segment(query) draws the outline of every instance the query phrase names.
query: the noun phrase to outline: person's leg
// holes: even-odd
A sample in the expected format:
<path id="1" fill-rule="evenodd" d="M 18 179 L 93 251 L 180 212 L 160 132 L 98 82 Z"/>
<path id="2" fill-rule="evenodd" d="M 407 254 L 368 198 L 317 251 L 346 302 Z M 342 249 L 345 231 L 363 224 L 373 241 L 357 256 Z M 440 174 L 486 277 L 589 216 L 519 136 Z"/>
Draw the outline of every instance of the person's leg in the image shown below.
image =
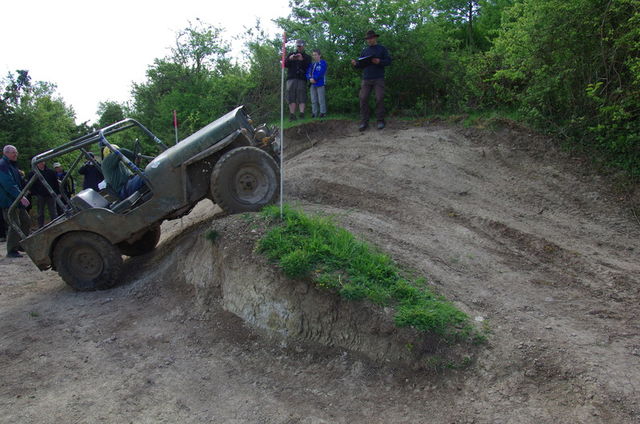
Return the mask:
<path id="1" fill-rule="evenodd" d="M 317 95 L 319 106 L 319 111 L 321 115 L 325 115 L 327 113 L 326 104 L 325 90 L 325 86 L 321 86 L 323 87 L 317 87 Z"/>
<path id="2" fill-rule="evenodd" d="M 31 231 L 31 218 L 28 212 L 23 208 L 18 208 L 18 217 L 20 224 L 21 229 L 22 231 L 25 235 L 29 235 Z"/>
<path id="3" fill-rule="evenodd" d="M 369 121 L 370 111 L 368 101 L 372 86 L 369 81 L 363 79 L 361 83 L 361 87 L 359 95 L 361 124 L 365 124 Z"/>
<path id="4" fill-rule="evenodd" d="M 7 233 L 7 225 L 4 218 L 4 214 L 0 212 L 0 239 L 1 243 L 6 241 Z"/>
<path id="5" fill-rule="evenodd" d="M 128 197 L 134 193 L 141 188 L 144 184 L 144 180 L 138 175 L 134 175 L 134 176 L 130 178 L 123 189 L 122 196 L 123 199 Z"/>
<path id="6" fill-rule="evenodd" d="M 297 103 L 296 99 L 295 80 L 287 80 L 286 83 L 287 97 L 290 113 L 290 120 L 296 120 L 295 114 Z"/>
<path id="7" fill-rule="evenodd" d="M 46 199 L 47 208 L 49 212 L 51 222 L 52 221 L 58 216 L 57 211 L 55 199 L 54 197 L 48 196 Z"/>
<path id="8" fill-rule="evenodd" d="M 385 117 L 384 98 L 385 81 L 382 77 L 381 79 L 375 79 L 375 85 L 376 107 L 376 119 L 379 121 L 384 121 Z"/>
<path id="9" fill-rule="evenodd" d="M 310 96 L 312 108 L 312 117 L 317 117 L 318 115 L 318 87 L 311 85 L 310 88 Z"/>
<path id="10" fill-rule="evenodd" d="M 38 228 L 40 228 L 44 226 L 46 198 L 42 196 L 38 195 L 36 197 L 37 216 Z"/>
<path id="11" fill-rule="evenodd" d="M 10 224 L 10 221 L 8 212 L 8 208 L 3 210 L 4 219 L 7 224 L 8 229 L 7 240 L 7 254 L 16 254 L 19 246 L 20 236 Z M 12 221 L 21 225 L 19 212 L 17 211 L 21 208 L 16 208 L 12 214 Z"/>
<path id="12" fill-rule="evenodd" d="M 297 80 L 297 99 L 301 118 L 304 118 L 305 109 L 307 98 L 307 87 L 306 89 L 307 84 L 306 80 Z"/>

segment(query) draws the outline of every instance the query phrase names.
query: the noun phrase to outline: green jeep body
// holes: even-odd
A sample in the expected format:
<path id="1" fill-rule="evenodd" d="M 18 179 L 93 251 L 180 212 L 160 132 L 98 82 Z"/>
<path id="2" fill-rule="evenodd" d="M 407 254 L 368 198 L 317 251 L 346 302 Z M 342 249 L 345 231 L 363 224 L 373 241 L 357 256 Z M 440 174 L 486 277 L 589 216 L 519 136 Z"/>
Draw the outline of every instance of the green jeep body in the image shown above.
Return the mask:
<path id="1" fill-rule="evenodd" d="M 35 164 L 77 151 L 79 155 L 68 173 L 84 159 L 90 158 L 88 152 L 94 144 L 110 147 L 132 171 L 144 179 L 147 186 L 125 199 L 109 199 L 108 195 L 87 188 L 71 199 L 58 199 L 58 203 L 66 208 L 63 214 L 42 228 L 29 235 L 22 234 L 21 245 L 40 270 L 56 269 L 68 283 L 77 289 L 87 290 L 111 287 L 118 273 L 100 268 L 117 266 L 117 254 L 137 255 L 153 249 L 159 238 L 159 226 L 165 220 L 175 219 L 187 214 L 202 198 L 209 197 L 229 213 L 256 210 L 278 198 L 279 168 L 276 161 L 275 138 L 265 126 L 254 128 L 243 107 L 239 107 L 174 145 L 168 148 L 148 130 L 131 118 L 99 130 L 34 157 L 31 164 L 35 174 L 23 191 L 24 195 L 37 177 L 49 188 Z M 149 162 L 143 170 L 125 158 L 109 140 L 109 135 L 137 126 L 164 150 Z M 104 254 L 111 254 L 114 265 L 104 258 Z M 106 247 L 105 241 L 114 248 L 113 252 L 96 252 L 113 249 Z M 71 269 L 84 260 L 84 268 Z M 63 238 L 67 241 L 59 248 L 58 244 Z M 89 246 L 77 248 L 77 244 Z M 16 223 L 10 223 L 18 230 Z"/>

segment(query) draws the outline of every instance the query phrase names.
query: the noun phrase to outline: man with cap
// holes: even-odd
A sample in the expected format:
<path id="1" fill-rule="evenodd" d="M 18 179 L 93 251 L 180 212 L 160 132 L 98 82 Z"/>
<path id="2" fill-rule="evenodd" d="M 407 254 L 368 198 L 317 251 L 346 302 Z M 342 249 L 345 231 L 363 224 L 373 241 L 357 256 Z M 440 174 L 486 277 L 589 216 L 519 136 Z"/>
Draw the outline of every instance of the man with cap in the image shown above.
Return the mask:
<path id="1" fill-rule="evenodd" d="M 18 250 L 20 249 L 20 239 L 19 235 L 9 223 L 9 208 L 19 196 L 21 191 L 24 187 L 22 178 L 17 167 L 17 162 L 18 152 L 15 146 L 11 145 L 6 145 L 3 149 L 3 156 L 0 160 L 0 204 L 4 219 L 8 226 L 7 243 L 7 257 L 16 258 L 22 257 Z M 18 224 L 23 233 L 29 234 L 30 230 L 30 218 L 25 209 L 30 203 L 26 197 L 20 197 L 20 203 L 17 208 L 13 210 L 12 218 L 13 222 Z"/>
<path id="2" fill-rule="evenodd" d="M 385 67 L 391 64 L 391 58 L 386 48 L 377 42 L 379 35 L 372 30 L 368 30 L 365 37 L 368 46 L 363 49 L 358 60 L 352 60 L 351 63 L 357 69 L 363 69 L 361 85 L 359 96 L 361 121 L 358 130 L 363 131 L 367 129 L 370 115 L 369 98 L 371 91 L 375 88 L 376 107 L 375 111 L 377 122 L 377 127 L 379 130 L 385 127 L 384 91 L 385 85 L 384 77 L 385 71 Z"/>
<path id="3" fill-rule="evenodd" d="M 304 118 L 305 106 L 306 102 L 307 82 L 306 74 L 312 58 L 304 52 L 305 48 L 305 44 L 303 40 L 296 40 L 296 51 L 288 55 L 285 60 L 285 66 L 288 70 L 287 75 L 287 90 L 291 121 L 296 120 L 296 106 L 298 106 L 301 118 Z"/>

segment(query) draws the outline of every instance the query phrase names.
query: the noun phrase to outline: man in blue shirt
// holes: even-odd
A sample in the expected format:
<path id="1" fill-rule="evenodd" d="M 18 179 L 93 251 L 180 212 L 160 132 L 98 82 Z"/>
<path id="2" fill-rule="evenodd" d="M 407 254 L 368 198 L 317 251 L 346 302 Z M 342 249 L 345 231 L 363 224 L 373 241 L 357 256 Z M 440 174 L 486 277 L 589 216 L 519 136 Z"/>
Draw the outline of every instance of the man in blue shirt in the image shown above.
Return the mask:
<path id="1" fill-rule="evenodd" d="M 360 92 L 359 96 L 361 120 L 359 130 L 363 131 L 367 129 L 370 115 L 370 110 L 368 101 L 372 89 L 375 89 L 377 129 L 382 129 L 385 127 L 384 90 L 385 84 L 384 79 L 385 67 L 391 64 L 391 58 L 386 48 L 377 42 L 379 35 L 372 30 L 368 30 L 366 34 L 365 39 L 368 45 L 362 52 L 358 60 L 352 60 L 352 65 L 357 69 L 363 69 L 363 73 Z"/>
<path id="2" fill-rule="evenodd" d="M 4 219 L 8 226 L 7 245 L 7 257 L 16 258 L 23 257 L 18 251 L 20 248 L 20 239 L 19 235 L 9 223 L 10 222 L 8 213 L 11 205 L 19 196 L 22 189 L 24 187 L 22 179 L 17 167 L 18 152 L 15 146 L 11 145 L 6 145 L 3 149 L 3 156 L 0 160 L 0 204 Z M 20 203 L 14 211 L 12 215 L 13 221 L 18 223 L 23 233 L 28 235 L 30 231 L 30 218 L 25 209 L 30 203 L 26 197 L 20 197 Z"/>

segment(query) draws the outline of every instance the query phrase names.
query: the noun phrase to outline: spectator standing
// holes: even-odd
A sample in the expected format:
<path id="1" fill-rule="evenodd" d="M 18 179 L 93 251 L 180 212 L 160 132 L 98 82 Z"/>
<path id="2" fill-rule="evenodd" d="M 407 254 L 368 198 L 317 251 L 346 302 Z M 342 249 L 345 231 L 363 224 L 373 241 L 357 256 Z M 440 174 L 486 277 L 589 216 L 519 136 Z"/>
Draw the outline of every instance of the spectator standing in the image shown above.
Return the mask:
<path id="1" fill-rule="evenodd" d="M 45 216 L 45 206 L 49 212 L 50 219 L 53 220 L 58 216 L 56 205 L 56 198 L 60 193 L 59 183 L 55 172 L 46 166 L 44 161 L 37 164 L 38 169 L 46 181 L 53 190 L 56 195 L 52 195 L 39 178 L 34 183 L 31 188 L 31 193 L 36 196 L 36 200 L 38 225 L 39 229 L 44 226 Z M 27 181 L 33 177 L 35 171 L 31 171 L 27 176 Z"/>
<path id="2" fill-rule="evenodd" d="M 53 164 L 56 175 L 59 182 L 60 188 L 61 193 L 67 197 L 62 199 L 64 203 L 75 193 L 75 184 L 73 179 L 70 175 L 63 183 L 63 181 L 67 173 L 59 162 L 56 162 Z M 58 206 L 58 214 L 62 213 L 60 206 Z"/>
<path id="3" fill-rule="evenodd" d="M 296 106 L 299 110 L 300 118 L 304 118 L 306 99 L 306 89 L 307 79 L 306 74 L 312 58 L 304 52 L 305 48 L 305 44 L 303 40 L 296 40 L 296 51 L 288 55 L 285 60 L 285 67 L 288 69 L 287 74 L 287 94 L 290 112 L 290 121 L 296 120 Z"/>
<path id="4" fill-rule="evenodd" d="M 312 106 L 312 118 L 325 117 L 326 111 L 325 75 L 327 70 L 327 63 L 322 57 L 319 49 L 314 49 L 312 53 L 313 62 L 309 66 L 307 73 L 307 77 L 310 83 L 310 94 Z"/>
<path id="5" fill-rule="evenodd" d="M 0 160 L 0 206 L 2 209 L 3 217 L 8 226 L 7 237 L 7 257 L 17 258 L 23 256 L 19 253 L 20 245 L 20 239 L 19 235 L 9 223 L 9 209 L 13 202 L 18 198 L 23 187 L 23 181 L 17 167 L 18 150 L 12 145 L 6 145 L 3 149 L 3 156 Z M 23 233 L 29 234 L 30 230 L 30 218 L 25 209 L 30 203 L 26 197 L 20 197 L 20 204 L 14 210 L 11 217 L 14 222 L 17 222 Z"/>
<path id="6" fill-rule="evenodd" d="M 96 191 L 100 191 L 98 185 L 104 178 L 102 173 L 100 169 L 92 160 L 88 160 L 78 171 L 78 173 L 84 176 L 83 181 L 83 189 L 91 188 Z M 89 152 L 89 154 L 94 161 L 95 157 L 93 153 Z"/>
<path id="7" fill-rule="evenodd" d="M 368 30 L 365 37 L 368 46 L 362 51 L 359 59 L 350 61 L 355 68 L 363 70 L 361 85 L 359 96 L 361 122 L 360 120 L 359 131 L 366 131 L 370 115 L 369 98 L 371 91 L 375 89 L 377 129 L 382 130 L 385 126 L 384 92 L 385 86 L 384 74 L 386 66 L 390 65 L 392 60 L 386 48 L 377 42 L 379 35 L 372 30 Z"/>

